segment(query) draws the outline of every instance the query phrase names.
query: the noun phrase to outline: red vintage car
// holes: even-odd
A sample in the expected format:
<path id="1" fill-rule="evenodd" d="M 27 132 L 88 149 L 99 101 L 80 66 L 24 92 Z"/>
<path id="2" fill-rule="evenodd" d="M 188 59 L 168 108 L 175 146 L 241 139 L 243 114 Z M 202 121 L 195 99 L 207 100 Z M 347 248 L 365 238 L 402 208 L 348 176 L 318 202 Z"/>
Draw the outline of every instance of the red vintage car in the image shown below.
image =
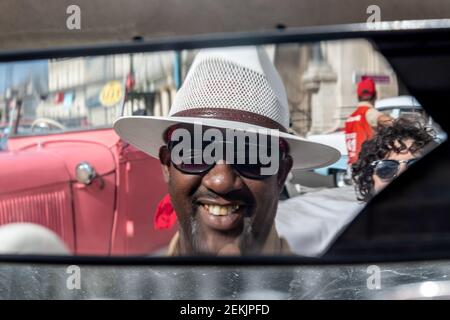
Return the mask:
<path id="1" fill-rule="evenodd" d="M 42 225 L 54 231 L 64 240 L 68 247 L 74 254 L 89 255 L 139 255 L 156 253 L 165 247 L 175 231 L 176 227 L 166 230 L 155 230 L 153 223 L 156 206 L 166 193 L 166 187 L 158 161 L 120 140 L 112 128 L 91 129 L 87 130 L 53 131 L 29 135 L 12 135 L 7 142 L 7 150 L 0 151 L 0 225 L 15 222 L 30 222 Z"/>

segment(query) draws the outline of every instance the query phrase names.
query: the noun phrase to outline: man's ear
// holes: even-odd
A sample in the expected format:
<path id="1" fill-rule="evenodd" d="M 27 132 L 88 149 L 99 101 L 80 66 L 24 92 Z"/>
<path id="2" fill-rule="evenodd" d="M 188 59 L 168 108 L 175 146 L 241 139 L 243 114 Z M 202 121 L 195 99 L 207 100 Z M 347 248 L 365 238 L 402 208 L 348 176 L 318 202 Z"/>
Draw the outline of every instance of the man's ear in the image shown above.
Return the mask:
<path id="1" fill-rule="evenodd" d="M 289 173 L 292 168 L 293 164 L 293 161 L 292 156 L 288 155 L 281 161 L 278 174 L 278 184 L 280 192 L 283 190 L 283 187 Z"/>
<path id="2" fill-rule="evenodd" d="M 170 170 L 169 172 L 170 164 L 170 152 L 167 146 L 162 146 L 159 151 L 159 157 L 165 182 L 168 183 L 170 175 Z"/>

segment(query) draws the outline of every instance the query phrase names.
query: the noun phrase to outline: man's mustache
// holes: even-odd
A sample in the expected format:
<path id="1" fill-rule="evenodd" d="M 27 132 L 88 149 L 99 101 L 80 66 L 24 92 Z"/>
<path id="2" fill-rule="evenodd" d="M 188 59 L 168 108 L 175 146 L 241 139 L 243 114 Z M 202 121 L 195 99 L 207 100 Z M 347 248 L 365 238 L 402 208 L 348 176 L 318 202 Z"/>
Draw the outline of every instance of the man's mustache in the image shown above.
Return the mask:
<path id="1" fill-rule="evenodd" d="M 223 200 L 230 202 L 235 202 L 244 203 L 248 208 L 252 207 L 254 203 L 254 199 L 251 194 L 241 190 L 235 191 L 230 192 L 225 195 L 221 195 L 209 190 L 199 190 L 193 194 L 192 199 L 194 205 L 198 205 L 200 199 Z"/>

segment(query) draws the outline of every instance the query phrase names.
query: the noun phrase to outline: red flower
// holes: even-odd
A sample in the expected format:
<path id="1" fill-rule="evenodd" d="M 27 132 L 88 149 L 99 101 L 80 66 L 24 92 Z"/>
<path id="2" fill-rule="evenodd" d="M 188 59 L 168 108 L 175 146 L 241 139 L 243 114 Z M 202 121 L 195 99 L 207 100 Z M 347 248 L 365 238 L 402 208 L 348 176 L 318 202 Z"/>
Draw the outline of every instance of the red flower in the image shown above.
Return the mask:
<path id="1" fill-rule="evenodd" d="M 159 203 L 157 207 L 156 213 L 154 219 L 154 226 L 156 230 L 167 229 L 171 228 L 175 223 L 177 218 L 174 210 L 171 203 L 170 195 L 168 193 Z"/>

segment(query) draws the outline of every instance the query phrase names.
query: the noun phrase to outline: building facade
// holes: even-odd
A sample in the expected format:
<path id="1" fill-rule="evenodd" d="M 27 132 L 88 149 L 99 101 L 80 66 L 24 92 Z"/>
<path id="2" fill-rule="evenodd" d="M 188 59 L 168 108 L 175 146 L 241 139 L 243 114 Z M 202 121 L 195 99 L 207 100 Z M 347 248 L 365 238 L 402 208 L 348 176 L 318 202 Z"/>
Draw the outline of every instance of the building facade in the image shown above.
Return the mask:
<path id="1" fill-rule="evenodd" d="M 350 40 L 330 41 L 305 45 L 288 44 L 278 46 L 275 58 L 275 63 L 286 86 L 290 108 L 293 130 L 303 136 L 310 134 L 321 134 L 334 132 L 343 128 L 345 119 L 353 112 L 358 101 L 356 91 L 357 83 L 362 76 L 375 76 L 379 99 L 398 95 L 398 85 L 396 75 L 383 56 L 378 53 L 368 41 L 362 40 Z"/>

